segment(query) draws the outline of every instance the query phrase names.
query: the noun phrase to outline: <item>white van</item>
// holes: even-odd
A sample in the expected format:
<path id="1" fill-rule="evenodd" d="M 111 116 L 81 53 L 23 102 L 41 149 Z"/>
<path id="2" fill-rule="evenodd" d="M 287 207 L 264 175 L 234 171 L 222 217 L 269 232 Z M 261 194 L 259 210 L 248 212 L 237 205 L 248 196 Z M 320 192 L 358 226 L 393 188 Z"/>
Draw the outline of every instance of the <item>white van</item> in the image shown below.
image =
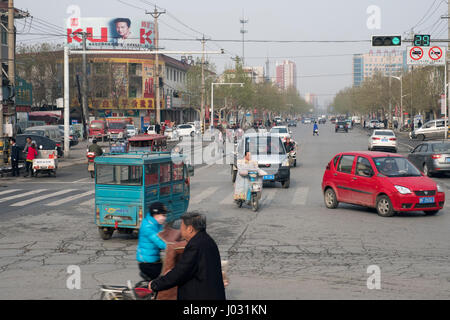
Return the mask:
<path id="1" fill-rule="evenodd" d="M 414 132 L 410 132 L 410 139 L 417 139 L 423 141 L 427 139 L 444 139 L 446 130 L 445 123 L 445 119 L 438 119 L 436 120 L 432 120 L 427 122 L 420 128 L 415 129 Z"/>

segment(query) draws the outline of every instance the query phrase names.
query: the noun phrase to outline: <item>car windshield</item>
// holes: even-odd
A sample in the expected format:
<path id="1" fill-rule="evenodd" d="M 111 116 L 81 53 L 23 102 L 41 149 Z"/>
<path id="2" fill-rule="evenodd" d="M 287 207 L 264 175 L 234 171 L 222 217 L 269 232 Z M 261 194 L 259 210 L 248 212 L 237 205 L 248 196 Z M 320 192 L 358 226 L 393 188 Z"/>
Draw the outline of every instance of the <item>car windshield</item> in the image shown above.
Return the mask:
<path id="1" fill-rule="evenodd" d="M 438 143 L 436 144 L 432 144 L 432 148 L 433 152 L 446 153 L 450 153 L 450 143 Z"/>
<path id="2" fill-rule="evenodd" d="M 254 137 L 249 137 L 245 138 L 245 152 L 250 152 L 255 155 L 282 155 L 286 153 L 285 149 L 281 140 L 278 136 L 256 136 Z"/>
<path id="3" fill-rule="evenodd" d="M 339 125 L 345 125 L 348 123 L 339 121 L 338 124 Z"/>
<path id="4" fill-rule="evenodd" d="M 27 135 L 28 134 L 32 134 L 36 135 L 45 136 L 45 131 L 41 130 L 26 130 Z"/>
<path id="5" fill-rule="evenodd" d="M 420 172 L 408 159 L 401 157 L 378 157 L 373 159 L 378 171 L 382 174 L 388 177 L 417 177 L 422 176 Z"/>
<path id="6" fill-rule="evenodd" d="M 132 125 L 127 125 L 127 129 L 132 130 L 134 130 L 136 128 Z"/>
<path id="7" fill-rule="evenodd" d="M 385 136 L 394 136 L 394 133 L 391 131 L 376 131 L 375 130 L 374 135 Z"/>
<path id="8" fill-rule="evenodd" d="M 125 123 L 117 122 L 112 122 L 109 124 L 109 128 L 112 129 L 123 129 L 125 125 L 123 124 Z"/>
<path id="9" fill-rule="evenodd" d="M 99 122 L 94 122 L 90 124 L 90 127 L 96 129 L 102 129 L 103 127 L 103 123 Z"/>
<path id="10" fill-rule="evenodd" d="M 288 133 L 288 130 L 285 128 L 272 128 L 271 131 L 271 133 Z"/>

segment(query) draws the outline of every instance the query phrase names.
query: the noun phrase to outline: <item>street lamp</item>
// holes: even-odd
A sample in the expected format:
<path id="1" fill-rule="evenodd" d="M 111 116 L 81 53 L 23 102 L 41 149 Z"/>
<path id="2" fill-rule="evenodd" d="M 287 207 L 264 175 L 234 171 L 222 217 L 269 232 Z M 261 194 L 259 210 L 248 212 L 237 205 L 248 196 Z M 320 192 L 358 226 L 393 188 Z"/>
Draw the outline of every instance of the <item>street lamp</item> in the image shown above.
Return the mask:
<path id="1" fill-rule="evenodd" d="M 210 123 L 210 128 L 212 132 L 214 128 L 214 85 L 231 85 L 229 86 L 236 85 L 240 85 L 240 87 L 244 87 L 244 83 L 212 83 L 211 86 L 211 115 L 212 119 Z"/>
<path id="2" fill-rule="evenodd" d="M 401 128 L 403 125 L 403 105 L 402 100 L 403 102 L 403 97 L 402 80 L 403 76 L 398 77 L 396 76 L 389 76 L 400 81 L 400 95 L 401 97 L 400 102 L 401 120 Z"/>

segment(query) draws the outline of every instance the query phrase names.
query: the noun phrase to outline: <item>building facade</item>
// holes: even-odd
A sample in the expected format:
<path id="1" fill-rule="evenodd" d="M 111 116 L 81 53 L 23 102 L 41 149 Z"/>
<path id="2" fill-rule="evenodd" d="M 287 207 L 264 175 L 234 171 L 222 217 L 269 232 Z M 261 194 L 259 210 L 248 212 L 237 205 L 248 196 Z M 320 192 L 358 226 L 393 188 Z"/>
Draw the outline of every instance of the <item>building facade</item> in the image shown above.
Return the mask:
<path id="1" fill-rule="evenodd" d="M 287 60 L 280 64 L 277 64 L 276 69 L 276 83 L 279 88 L 285 90 L 291 87 L 297 89 L 297 70 L 296 65 L 294 62 Z"/>
<path id="2" fill-rule="evenodd" d="M 392 50 L 388 51 L 388 50 L 383 51 L 379 50 L 375 51 L 371 50 L 368 54 L 355 54 L 353 57 L 353 86 L 360 86 L 364 80 L 373 76 L 380 71 L 385 76 L 392 75 L 396 75 L 400 74 L 408 69 L 406 55 L 406 51 Z"/>

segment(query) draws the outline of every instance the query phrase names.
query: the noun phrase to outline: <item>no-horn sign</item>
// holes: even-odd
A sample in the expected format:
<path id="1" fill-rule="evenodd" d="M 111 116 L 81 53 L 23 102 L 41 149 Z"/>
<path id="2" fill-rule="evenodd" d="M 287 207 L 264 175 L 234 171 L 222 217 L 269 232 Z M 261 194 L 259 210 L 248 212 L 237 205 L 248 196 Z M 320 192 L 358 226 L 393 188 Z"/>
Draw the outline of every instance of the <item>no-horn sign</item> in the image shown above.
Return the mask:
<path id="1" fill-rule="evenodd" d="M 445 65 L 445 48 L 436 46 L 432 47 L 420 47 L 417 46 L 413 47 L 407 47 L 407 65 Z"/>

